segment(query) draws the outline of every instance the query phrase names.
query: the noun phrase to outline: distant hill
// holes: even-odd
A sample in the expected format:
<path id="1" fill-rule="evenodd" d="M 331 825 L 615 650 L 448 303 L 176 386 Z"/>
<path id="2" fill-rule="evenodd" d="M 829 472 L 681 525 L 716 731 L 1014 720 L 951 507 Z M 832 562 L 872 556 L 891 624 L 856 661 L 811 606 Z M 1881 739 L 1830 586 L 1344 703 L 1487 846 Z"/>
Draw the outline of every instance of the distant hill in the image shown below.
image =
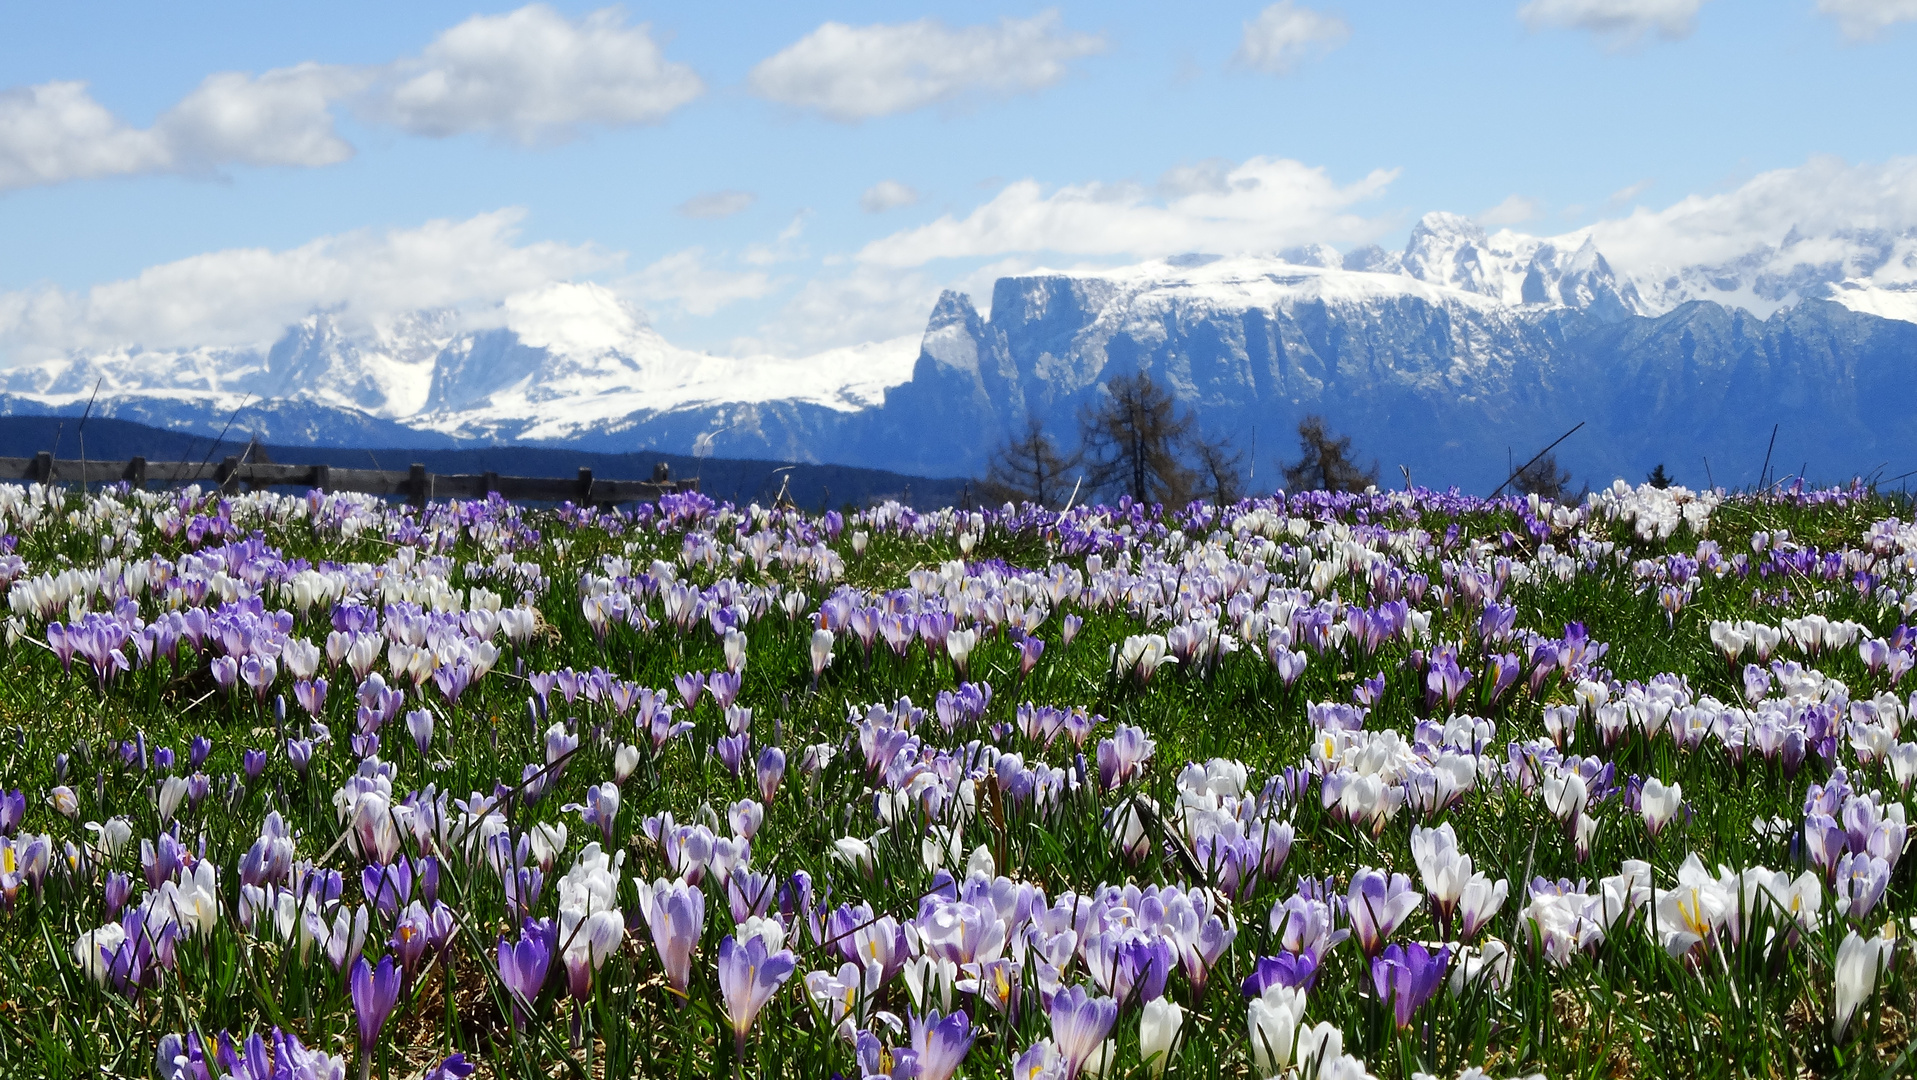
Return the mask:
<path id="1" fill-rule="evenodd" d="M 400 469 L 417 462 L 432 472 L 449 474 L 494 472 L 503 475 L 571 477 L 581 468 L 591 468 L 599 479 L 648 479 L 658 461 L 667 463 L 673 478 L 699 477 L 702 491 L 719 501 L 770 503 L 786 479 L 788 496 L 801 507 L 817 510 L 897 498 L 923 507 L 958 504 L 968 496 L 963 479 L 919 477 L 879 470 L 844 466 L 693 457 L 667 453 L 602 453 L 538 447 L 491 446 L 461 449 L 353 448 L 265 445 L 271 461 L 290 464 L 326 464 L 334 467 Z M 44 450 L 58 457 L 118 461 L 141 455 L 151 461 L 204 462 L 207 477 L 225 456 L 242 454 L 250 439 L 243 433 L 218 442 L 208 437 L 105 417 L 89 417 L 82 430 L 76 417 L 0 416 L 0 457 L 30 457 Z"/>

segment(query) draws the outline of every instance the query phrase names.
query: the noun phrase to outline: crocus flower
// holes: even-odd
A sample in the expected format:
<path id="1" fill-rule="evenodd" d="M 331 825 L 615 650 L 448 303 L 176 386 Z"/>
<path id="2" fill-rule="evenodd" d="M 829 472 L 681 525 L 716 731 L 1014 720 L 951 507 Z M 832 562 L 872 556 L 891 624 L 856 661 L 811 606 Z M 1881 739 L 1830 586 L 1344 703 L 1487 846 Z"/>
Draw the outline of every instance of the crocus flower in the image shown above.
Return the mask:
<path id="1" fill-rule="evenodd" d="M 1090 996 L 1083 986 L 1075 986 L 1054 995 L 1049 1010 L 1052 1038 L 1065 1062 L 1066 1080 L 1074 1080 L 1086 1062 L 1099 1052 L 1116 1019 L 1118 1010 L 1117 1003 L 1110 998 Z"/>
<path id="2" fill-rule="evenodd" d="M 1449 947 L 1442 947 L 1433 953 L 1420 944 L 1413 943 L 1408 946 L 1392 945 L 1371 961 L 1372 982 L 1379 999 L 1391 1001 L 1397 1025 L 1400 1029 L 1410 1026 L 1411 1017 L 1443 984 L 1451 956 Z"/>
<path id="3" fill-rule="evenodd" d="M 373 1049 L 382 1028 L 396 1006 L 401 985 L 401 976 L 390 955 L 382 957 L 376 969 L 370 967 L 364 958 L 357 960 L 350 977 L 350 991 L 356 1015 L 359 1035 L 360 1075 L 363 1080 L 370 1075 Z"/>
<path id="4" fill-rule="evenodd" d="M 1382 871 L 1367 867 L 1354 874 L 1349 887 L 1346 909 L 1353 935 L 1367 957 L 1375 957 L 1382 949 L 1386 940 L 1423 901 L 1422 895 L 1412 889 L 1409 878 L 1401 872 L 1387 875 Z"/>
<path id="5" fill-rule="evenodd" d="M 917 1056 L 919 1080 L 950 1080 L 969 1051 L 975 1037 L 968 1014 L 960 1010 L 942 1017 L 937 1009 L 932 1009 L 924 1016 L 912 1015 L 910 1028 L 913 1049 Z"/>
<path id="6" fill-rule="evenodd" d="M 1667 786 L 1655 778 L 1649 778 L 1644 781 L 1640 794 L 1639 807 L 1640 814 L 1650 835 L 1655 837 L 1676 814 L 1683 804 L 1681 785 L 1674 783 Z"/>
<path id="7" fill-rule="evenodd" d="M 642 886 L 639 891 L 641 910 L 651 931 L 655 946 L 671 986 L 682 993 L 690 983 L 692 954 L 702 934 L 705 914 L 705 898 L 700 889 L 683 881 L 673 882 L 660 878 L 649 887 Z"/>
<path id="8" fill-rule="evenodd" d="M 1851 1019 L 1861 1004 L 1873 993 L 1881 970 L 1889 964 L 1897 939 L 1880 936 L 1862 937 L 1851 929 L 1839 946 L 1834 967 L 1834 1008 L 1832 1016 L 1832 1039 L 1841 1042 Z"/>
<path id="9" fill-rule="evenodd" d="M 822 627 L 814 630 L 810 640 L 810 650 L 812 669 L 812 684 L 815 691 L 820 677 L 825 669 L 830 665 L 835 638 L 832 631 Z"/>
<path id="10" fill-rule="evenodd" d="M 1254 1066 L 1260 1076 L 1269 1080 L 1283 1072 L 1291 1063 L 1302 1023 L 1306 997 L 1304 990 L 1278 985 L 1266 988 L 1260 996 L 1251 1000 L 1248 1006 L 1247 1022 Z"/>
<path id="11" fill-rule="evenodd" d="M 1318 972 L 1317 958 L 1311 952 L 1293 953 L 1286 952 L 1274 957 L 1259 957 L 1255 963 L 1253 973 L 1243 981 L 1242 990 L 1247 999 L 1262 997 L 1266 990 L 1274 986 L 1286 987 L 1308 991 L 1316 980 Z"/>
<path id="12" fill-rule="evenodd" d="M 1161 997 L 1145 1003 L 1140 1016 L 1139 1031 L 1140 1055 L 1146 1059 L 1150 1074 L 1155 1079 L 1162 1076 L 1176 1047 L 1184 1016 L 1182 1008 L 1168 997 Z"/>
<path id="13" fill-rule="evenodd" d="M 406 726 L 423 758 L 429 753 L 434 731 L 434 717 L 428 709 L 416 709 L 408 712 L 405 716 Z"/>
<path id="14" fill-rule="evenodd" d="M 754 935 L 742 944 L 732 936 L 724 937 L 719 948 L 717 970 L 723 1008 L 732 1028 L 736 1048 L 742 1054 L 745 1040 L 755 1023 L 760 1012 L 780 987 L 796 971 L 795 955 L 789 950 L 780 949 L 769 953 L 764 938 Z"/>
<path id="15" fill-rule="evenodd" d="M 718 739 L 714 749 L 717 757 L 730 774 L 735 777 L 739 775 L 743 760 L 750 750 L 750 737 L 747 733 L 735 736 L 723 736 Z"/>
<path id="16" fill-rule="evenodd" d="M 522 1026 L 544 984 L 551 959 L 551 948 L 546 931 L 529 919 L 522 929 L 520 941 L 513 945 L 502 935 L 498 941 L 497 953 L 499 976 L 512 997 L 515 1026 Z"/>
<path id="17" fill-rule="evenodd" d="M 777 747 L 768 747 L 759 754 L 756 769 L 757 783 L 763 802 L 769 805 L 773 802 L 785 772 L 786 764 L 784 751 Z"/>

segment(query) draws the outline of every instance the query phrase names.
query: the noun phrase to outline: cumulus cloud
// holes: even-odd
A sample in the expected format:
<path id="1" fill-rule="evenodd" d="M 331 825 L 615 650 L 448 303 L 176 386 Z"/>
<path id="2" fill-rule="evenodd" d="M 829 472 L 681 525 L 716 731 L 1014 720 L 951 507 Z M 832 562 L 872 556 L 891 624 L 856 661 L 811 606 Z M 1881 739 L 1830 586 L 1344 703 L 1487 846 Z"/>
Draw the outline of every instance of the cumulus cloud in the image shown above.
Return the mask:
<path id="1" fill-rule="evenodd" d="M 775 284 L 770 276 L 762 270 L 739 272 L 724 270 L 709 263 L 704 249 L 696 247 L 671 254 L 652 263 L 618 282 L 618 291 L 631 294 L 654 310 L 673 310 L 696 317 L 708 316 L 733 303 L 761 298 L 773 291 Z"/>
<path id="2" fill-rule="evenodd" d="M 331 110 L 334 100 L 364 84 L 364 77 L 350 69 L 312 63 L 252 75 L 236 72 L 211 75 L 147 129 L 132 128 L 91 97 L 84 83 L 65 81 L 0 91 L 0 191 L 102 177 L 162 172 L 208 172 L 229 164 L 312 166 L 334 164 L 351 156 L 354 149 L 337 134 Z"/>
<path id="3" fill-rule="evenodd" d="M 879 182 L 866 190 L 860 198 L 860 208 L 869 213 L 881 213 L 888 210 L 913 205 L 919 201 L 920 195 L 915 189 L 901 182 L 887 179 Z"/>
<path id="4" fill-rule="evenodd" d="M 1845 36 L 1853 40 L 1867 40 L 1876 36 L 1884 30 L 1899 23 L 1917 21 L 1917 0 L 1818 0 L 1817 11 L 1821 14 L 1834 19 Z"/>
<path id="5" fill-rule="evenodd" d="M 151 267 L 136 276 L 79 291 L 51 288 L 0 293 L 0 354 L 9 360 L 33 359 L 83 349 L 262 345 L 274 339 L 287 325 L 315 310 L 330 310 L 349 323 L 372 325 L 416 310 L 454 308 L 483 313 L 513 294 L 617 266 L 621 257 L 590 245 L 518 241 L 522 210 L 508 208 L 459 221 L 434 220 L 416 228 L 354 232 L 321 238 L 292 249 L 228 249 Z"/>
<path id="6" fill-rule="evenodd" d="M 1594 225 L 1599 247 L 1614 264 L 1643 272 L 1662 267 L 1719 264 L 1783 242 L 1793 231 L 1808 237 L 1863 233 L 1872 230 L 1894 233 L 1917 227 L 1917 157 L 1898 158 L 1879 164 L 1851 165 L 1836 157 L 1819 156 L 1799 166 L 1765 172 L 1727 193 L 1689 196 L 1662 210 L 1639 209 L 1630 215 Z"/>
<path id="7" fill-rule="evenodd" d="M 574 137 L 583 125 L 615 126 L 655 123 L 704 93 L 704 83 L 688 65 L 667 60 L 646 25 L 628 26 L 619 8 L 602 9 L 574 22 L 544 4 L 532 4 L 505 15 L 472 17 L 441 34 L 416 57 L 395 62 L 369 107 L 371 113 L 417 135 L 440 136 L 481 131 L 524 144 L 550 143 Z"/>
<path id="8" fill-rule="evenodd" d="M 585 125 L 653 124 L 703 93 L 704 85 L 688 66 L 666 60 L 645 25 L 627 26 L 619 9 L 609 8 L 572 21 L 540 3 L 500 16 L 476 16 L 442 33 L 418 55 L 373 68 L 310 62 L 260 73 L 213 73 L 146 129 L 129 125 L 92 97 L 83 81 L 58 81 L 0 91 L 0 191 L 102 177 L 160 173 L 205 174 L 230 165 L 322 167 L 350 159 L 355 149 L 336 130 L 334 109 L 349 105 L 365 118 L 429 137 L 481 131 L 524 144 L 564 141 Z"/>
<path id="9" fill-rule="evenodd" d="M 923 333 L 928 316 L 944 283 L 922 272 L 874 266 L 853 266 L 847 273 L 817 276 L 803 283 L 756 332 L 733 341 L 733 351 L 796 355 L 865 342 L 881 341 Z"/>
<path id="10" fill-rule="evenodd" d="M 1277 76 L 1288 75 L 1303 59 L 1338 48 L 1350 37 L 1350 26 L 1343 18 L 1296 5 L 1292 0 L 1280 0 L 1261 11 L 1255 18 L 1244 23 L 1241 41 L 1233 62 Z"/>
<path id="11" fill-rule="evenodd" d="M 1584 30 L 1604 39 L 1611 48 L 1623 49 L 1637 46 L 1651 33 L 1668 40 L 1682 39 L 1692 32 L 1697 14 L 1705 0 L 1529 0 L 1518 9 L 1518 15 L 1530 29 L 1567 28 Z"/>
<path id="12" fill-rule="evenodd" d="M 750 207 L 756 200 L 756 194 L 741 190 L 722 190 L 699 194 L 680 204 L 676 209 L 681 215 L 697 219 L 719 219 L 739 213 Z"/>
<path id="13" fill-rule="evenodd" d="M 1155 192 L 1142 185 L 1093 183 L 1065 187 L 1049 193 L 1035 181 L 1017 181 L 963 218 L 947 215 L 921 227 L 904 230 L 868 243 L 858 257 L 869 264 L 899 267 L 918 266 L 936 259 L 1045 251 L 1077 255 L 1126 255 L 1149 257 L 1194 250 L 1227 253 L 1274 250 L 1306 241 L 1369 241 L 1389 230 L 1391 221 L 1363 216 L 1352 208 L 1381 196 L 1398 172 L 1380 169 L 1353 183 L 1341 186 L 1322 169 L 1285 159 L 1254 158 L 1240 164 L 1205 163 L 1168 173 Z"/>
<path id="14" fill-rule="evenodd" d="M 1475 220 L 1483 225 L 1495 227 L 1519 224 L 1536 218 L 1542 212 L 1542 205 L 1538 200 L 1512 193 L 1496 205 L 1476 215 Z"/>
<path id="15" fill-rule="evenodd" d="M 305 63 L 253 76 L 238 72 L 214 74 L 162 116 L 155 128 L 180 163 L 275 165 L 316 167 L 338 163 L 351 157 L 355 150 L 333 129 L 332 102 L 366 84 L 365 73 L 339 66 Z"/>
<path id="16" fill-rule="evenodd" d="M 754 92 L 775 103 L 816 111 L 837 121 L 852 122 L 914 110 L 974 93 L 1001 95 L 1039 90 L 1065 78 L 1072 60 L 1106 50 L 1103 36 L 1066 31 L 1056 11 L 1047 11 L 1027 19 L 1005 18 L 997 24 L 953 28 L 931 17 L 908 23 L 853 26 L 830 21 L 754 67 L 748 81 Z"/>

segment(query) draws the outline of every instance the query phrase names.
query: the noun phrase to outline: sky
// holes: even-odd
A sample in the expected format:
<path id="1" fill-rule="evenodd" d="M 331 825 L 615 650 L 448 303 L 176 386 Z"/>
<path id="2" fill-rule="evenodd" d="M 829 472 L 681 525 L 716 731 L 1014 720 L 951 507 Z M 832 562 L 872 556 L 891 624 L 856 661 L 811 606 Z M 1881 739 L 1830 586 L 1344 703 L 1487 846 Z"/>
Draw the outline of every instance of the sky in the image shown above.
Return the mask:
<path id="1" fill-rule="evenodd" d="M 1041 267 L 1107 266 L 1189 250 L 1272 250 L 1303 242 L 1400 245 L 1421 213 L 1442 209 L 1544 236 L 1595 225 L 1615 262 L 1678 262 L 1777 238 L 1804 217 L 1899 228 L 1917 227 L 1917 164 L 1908 72 L 1917 69 L 1917 0 L 1521 0 L 1135 4 L 546 4 L 480 7 L 429 2 L 142 5 L 78 2 L 0 6 L 0 363 L 89 349 L 261 343 L 310 310 L 343 311 L 374 322 L 425 306 L 487 309 L 553 281 L 599 281 L 637 307 L 673 343 L 720 354 L 802 356 L 831 347 L 916 335 L 942 288 L 965 288 L 984 306 L 994 277 Z"/>

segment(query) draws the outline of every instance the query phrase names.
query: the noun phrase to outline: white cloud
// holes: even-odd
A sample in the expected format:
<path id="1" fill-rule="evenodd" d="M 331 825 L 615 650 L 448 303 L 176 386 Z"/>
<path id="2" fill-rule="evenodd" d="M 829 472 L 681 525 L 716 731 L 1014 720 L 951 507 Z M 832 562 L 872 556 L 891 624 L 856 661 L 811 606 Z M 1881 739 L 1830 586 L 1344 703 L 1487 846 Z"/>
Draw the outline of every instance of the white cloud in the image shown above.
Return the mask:
<path id="1" fill-rule="evenodd" d="M 1607 40 L 1609 47 L 1622 49 L 1637 46 L 1651 32 L 1667 40 L 1683 39 L 1693 31 L 1697 14 L 1705 0 L 1530 0 L 1519 8 L 1518 15 L 1530 29 L 1565 28 L 1585 30 Z"/>
<path id="2" fill-rule="evenodd" d="M 303 63 L 254 76 L 237 72 L 213 74 L 147 129 L 133 129 L 92 98 L 83 82 L 53 82 L 0 92 L 0 191 L 109 176 L 170 172 L 204 173 L 231 164 L 313 166 L 337 163 L 351 156 L 354 149 L 336 134 L 330 109 L 333 101 L 364 83 L 362 77 L 349 68 Z"/>
<path id="3" fill-rule="evenodd" d="M 205 174 L 233 164 L 320 167 L 347 160 L 355 150 L 335 129 L 333 109 L 350 102 L 368 119 L 389 122 L 413 134 L 439 136 L 482 130 L 526 144 L 562 141 L 586 124 L 625 125 L 657 122 L 704 91 L 703 84 L 687 65 L 667 61 L 645 26 L 627 27 L 619 9 L 609 8 L 572 21 L 540 3 L 500 16 L 476 16 L 442 33 L 418 56 L 379 67 L 353 67 L 310 62 L 253 75 L 242 72 L 214 73 L 144 130 L 127 124 L 91 96 L 83 82 L 58 81 L 0 91 L 0 191 L 101 177 L 161 173 Z"/>
<path id="4" fill-rule="evenodd" d="M 913 205 L 919 201 L 920 195 L 915 189 L 901 182 L 888 179 L 879 182 L 866 190 L 860 198 L 860 208 L 869 213 L 881 213 L 888 210 Z"/>
<path id="5" fill-rule="evenodd" d="M 356 69 L 305 62 L 294 67 L 271 70 L 256 77 L 239 72 L 213 74 L 159 119 L 156 129 L 181 165 L 233 163 L 316 167 L 338 163 L 351 157 L 355 149 L 334 131 L 331 108 L 334 101 L 364 85 L 367 77 Z"/>
<path id="6" fill-rule="evenodd" d="M 835 120 L 851 122 L 908 111 L 951 100 L 973 92 L 1001 95 L 1041 89 L 1064 79 L 1072 60 L 1106 50 L 1104 37 L 1066 31 L 1056 11 L 1047 11 L 1027 19 L 1005 18 L 997 24 L 952 28 L 931 17 L 908 23 L 853 26 L 830 21 L 756 66 L 748 78 L 754 92 L 776 103 L 815 110 Z"/>
<path id="7" fill-rule="evenodd" d="M 708 316 L 733 303 L 763 298 L 776 286 L 770 276 L 762 270 L 732 272 L 709 266 L 703 249 L 695 247 L 672 254 L 658 260 L 617 283 L 619 291 L 631 294 L 650 307 L 675 310 L 696 317 Z"/>
<path id="8" fill-rule="evenodd" d="M 1818 0 L 1817 11 L 1821 14 L 1833 18 L 1845 36 L 1853 40 L 1867 40 L 1898 23 L 1917 21 L 1917 0 Z"/>
<path id="9" fill-rule="evenodd" d="M 1723 263 L 1767 246 L 1779 245 L 1793 232 L 1809 237 L 1868 230 L 1900 232 L 1917 226 L 1917 157 L 1898 158 L 1879 164 L 1851 165 L 1836 157 L 1816 157 L 1799 166 L 1762 173 L 1732 191 L 1711 195 L 1692 195 L 1662 210 L 1637 209 L 1633 214 L 1594 225 L 1599 247 L 1614 264 L 1636 270 Z"/>
<path id="10" fill-rule="evenodd" d="M 799 288 L 769 320 L 732 344 L 734 351 L 796 355 L 855 344 L 922 334 L 929 314 L 940 293 L 942 283 L 922 273 L 875 266 L 857 266 L 844 275 L 814 277 Z"/>
<path id="11" fill-rule="evenodd" d="M 1647 178 L 1613 192 L 1607 199 L 1607 205 L 1614 207 L 1620 207 L 1635 200 L 1654 186 L 1655 180 Z"/>
<path id="12" fill-rule="evenodd" d="M 1328 52 L 1341 46 L 1350 36 L 1350 25 L 1341 17 L 1298 6 L 1290 0 L 1279 0 L 1243 24 L 1243 34 L 1234 62 L 1274 75 L 1287 75 L 1303 60 L 1314 54 Z"/>
<path id="13" fill-rule="evenodd" d="M 1477 214 L 1474 219 L 1482 225 L 1495 227 L 1519 224 L 1537 218 L 1542 211 L 1542 203 L 1535 199 L 1512 193 L 1494 207 Z"/>
<path id="14" fill-rule="evenodd" d="M 704 84 L 688 65 L 667 60 L 644 24 L 628 28 L 618 7 L 599 10 L 575 22 L 543 4 L 532 4 L 501 16 L 475 16 L 442 33 L 417 57 L 397 62 L 372 107 L 373 113 L 412 133 L 434 137 L 484 131 L 525 144 L 548 143 L 572 138 L 583 124 L 624 125 L 655 123 L 702 94 Z"/>
<path id="15" fill-rule="evenodd" d="M 1092 183 L 1063 188 L 1048 194 L 1036 181 L 1017 181 L 962 219 L 947 215 L 927 225 L 898 232 L 865 245 L 858 258 L 872 265 L 915 267 L 935 259 L 1046 251 L 1078 255 L 1129 255 L 1147 257 L 1190 251 L 1229 253 L 1272 250 L 1307 241 L 1369 241 L 1389 230 L 1390 222 L 1353 213 L 1353 206 L 1380 197 L 1398 172 L 1378 169 L 1353 184 L 1339 186 L 1324 170 L 1286 159 L 1254 158 L 1238 165 L 1207 163 L 1167 173 L 1155 195 L 1143 185 Z"/>
<path id="16" fill-rule="evenodd" d="M 676 209 L 683 216 L 699 219 L 716 219 L 730 216 L 748 209 L 756 200 L 756 194 L 740 190 L 722 190 L 699 194 L 680 204 Z"/>
<path id="17" fill-rule="evenodd" d="M 92 98 L 83 82 L 50 82 L 0 92 L 0 190 L 63 182 L 67 180 L 161 170 L 169 166 L 170 154 L 155 133 L 130 128 Z"/>
<path id="18" fill-rule="evenodd" d="M 435 220 L 413 229 L 360 231 L 320 238 L 291 250 L 228 249 L 148 268 L 135 277 L 76 292 L 54 288 L 0 293 L 0 355 L 11 361 L 60 354 L 72 349 L 101 349 L 139 345 L 151 348 L 265 344 L 289 324 L 317 309 L 331 310 L 350 324 L 371 325 L 423 308 L 458 308 L 484 313 L 515 293 L 617 266 L 621 257 L 593 246 L 549 242 L 517 243 L 517 228 L 524 211 L 508 208 L 460 221 Z"/>

